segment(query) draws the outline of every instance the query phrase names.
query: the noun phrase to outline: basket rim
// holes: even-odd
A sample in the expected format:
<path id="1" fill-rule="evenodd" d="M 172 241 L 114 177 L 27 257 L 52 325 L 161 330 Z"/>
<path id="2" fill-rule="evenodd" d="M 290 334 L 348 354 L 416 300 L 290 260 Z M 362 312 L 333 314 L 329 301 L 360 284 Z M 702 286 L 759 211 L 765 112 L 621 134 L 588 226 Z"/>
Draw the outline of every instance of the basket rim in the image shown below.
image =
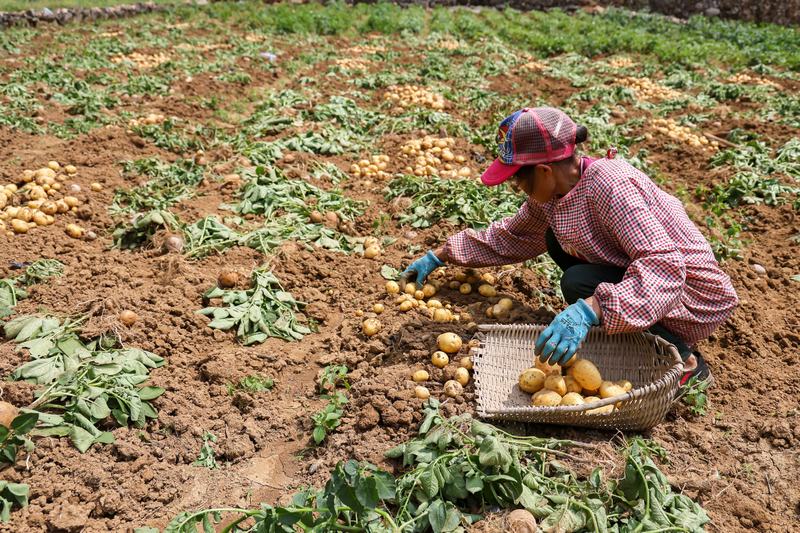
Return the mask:
<path id="1" fill-rule="evenodd" d="M 478 402 L 480 416 L 492 417 L 505 414 L 522 413 L 558 414 L 567 413 L 580 413 L 620 402 L 641 398 L 654 392 L 666 387 L 683 373 L 683 362 L 679 352 L 675 346 L 659 336 L 648 332 L 630 332 L 643 335 L 646 340 L 667 351 L 672 357 L 673 364 L 659 379 L 634 389 L 623 394 L 575 406 L 536 406 L 532 405 L 513 407 L 488 412 L 484 409 L 479 397 Z M 530 324 L 481 324 L 478 328 L 479 332 L 519 330 L 543 331 L 548 325 Z M 599 327 L 592 327 L 589 331 L 598 331 L 610 336 L 612 336 Z M 479 355 L 483 355 L 482 350 L 483 340 L 480 348 Z"/>

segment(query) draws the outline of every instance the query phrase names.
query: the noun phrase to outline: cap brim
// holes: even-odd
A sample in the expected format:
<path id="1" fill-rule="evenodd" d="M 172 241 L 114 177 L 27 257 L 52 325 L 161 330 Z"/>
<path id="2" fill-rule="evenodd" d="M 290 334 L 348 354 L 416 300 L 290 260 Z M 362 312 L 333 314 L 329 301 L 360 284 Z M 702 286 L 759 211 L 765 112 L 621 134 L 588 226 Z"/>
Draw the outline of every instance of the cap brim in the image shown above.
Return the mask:
<path id="1" fill-rule="evenodd" d="M 523 165 L 510 165 L 503 163 L 500 159 L 496 159 L 486 170 L 481 177 L 482 183 L 488 186 L 493 186 L 501 184 L 514 175 Z"/>

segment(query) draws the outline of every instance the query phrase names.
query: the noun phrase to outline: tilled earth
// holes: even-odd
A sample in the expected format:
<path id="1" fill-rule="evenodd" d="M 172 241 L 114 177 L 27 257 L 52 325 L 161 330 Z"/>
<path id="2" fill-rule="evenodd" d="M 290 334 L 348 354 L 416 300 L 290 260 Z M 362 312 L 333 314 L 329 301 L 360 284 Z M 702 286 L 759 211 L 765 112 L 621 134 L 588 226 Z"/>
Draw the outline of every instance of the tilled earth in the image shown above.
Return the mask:
<path id="1" fill-rule="evenodd" d="M 203 507 L 256 505 L 261 501 L 276 503 L 302 485 L 321 484 L 337 461 L 356 457 L 391 469 L 382 452 L 413 435 L 421 416 L 409 377 L 411 369 L 426 366 L 437 335 L 450 329 L 469 339 L 474 328 L 464 323 L 441 325 L 415 313 L 401 314 L 384 291 L 380 268 L 385 263 L 399 268 L 458 229 L 441 220 L 423 231 L 400 226 L 396 217 L 406 206 L 385 200 L 382 184 L 352 178 L 342 184 L 347 195 L 370 203 L 353 228 L 355 235 L 372 235 L 381 220 L 380 233 L 396 239 L 377 260 L 285 243 L 272 258 L 243 247 L 195 261 L 154 248 L 129 251 L 110 250 L 113 221 L 107 212 L 114 190 L 136 185 L 121 175 L 120 161 L 156 156 L 170 162 L 178 156 L 130 133 L 124 122 L 113 122 L 70 139 L 0 128 L 0 178 L 15 183 L 24 169 L 37 169 L 52 160 L 78 167 L 79 197 L 89 209 L 23 235 L 0 237 L 0 275 L 13 276 L 10 263 L 53 257 L 65 263 L 64 275 L 35 286 L 16 309 L 20 315 L 44 310 L 59 315 L 90 314 L 84 332 L 115 331 L 123 344 L 149 350 L 168 359 L 166 366 L 151 372 L 152 383 L 167 390 L 155 403 L 160 415 L 144 429 L 115 428 L 115 444 L 94 446 L 82 455 L 66 439 L 40 438 L 31 456 L 3 472 L 3 479 L 31 485 L 30 506 L 14 512 L 6 531 L 120 531 L 143 525 L 162 527 L 180 511 Z M 723 263 L 742 301 L 734 316 L 700 347 L 716 377 L 707 416 L 696 417 L 678 403 L 664 422 L 647 435 L 665 448 L 670 461 L 662 466 L 675 487 L 701 502 L 713 519 L 710 531 L 791 531 L 798 522 L 800 425 L 797 418 L 800 284 L 790 278 L 800 272 L 799 223 L 791 205 L 743 207 L 747 243 L 742 259 Z M 300 54 L 290 39 L 271 39 L 270 46 L 279 58 L 268 70 L 240 57 L 236 66 L 252 78 L 248 84 L 224 83 L 207 71 L 176 81 L 168 94 L 126 98 L 113 111 L 114 115 L 160 113 L 197 124 L 231 129 L 254 109 L 260 95 L 288 88 L 303 91 L 303 78 L 324 74 L 331 61 L 288 67 Z M 245 348 L 231 334 L 210 329 L 201 314 L 203 292 L 214 285 L 221 270 L 236 270 L 245 279 L 253 268 L 267 263 L 297 299 L 308 303 L 305 314 L 319 323 L 319 330 L 296 343 L 273 339 Z M 647 112 L 631 107 L 613 120 L 634 122 L 632 153 L 646 148 L 670 192 L 689 191 L 723 177 L 723 171 L 710 169 L 706 152 L 649 133 Z M 203 156 L 209 171 L 196 196 L 172 208 L 186 221 L 223 211 L 220 205 L 237 202 L 237 184 L 219 178 L 252 164 L 228 148 L 210 145 Z M 520 266 L 499 276 L 498 289 L 515 300 L 514 322 L 544 322 L 563 305 L 545 276 Z M 351 388 L 342 426 L 320 447 L 312 446 L 310 416 L 324 405 L 316 389 L 317 372 L 327 364 L 347 364 Z M 706 129 L 719 134 L 738 128 L 758 133 L 774 147 L 798 135 L 791 127 L 740 117 L 753 103 L 731 102 L 707 110 Z M 510 96 L 559 106 L 578 90 L 566 80 L 537 73 L 519 77 Z M 20 54 L 7 57 L 4 77 L 34 56 L 59 56 L 58 32 L 75 35 L 81 28 L 69 26 L 54 32 L 39 29 Z M 290 152 L 276 163 L 290 177 L 307 179 L 311 161 L 328 160 L 347 172 L 359 154 L 326 157 Z M 399 62 L 372 60 L 368 68 L 371 73 L 417 64 L 421 57 L 402 42 L 371 35 L 358 42 L 394 49 Z M 172 44 L 216 41 L 214 25 L 170 34 L 169 22 L 156 15 L 144 18 L 154 34 L 173 38 Z M 600 443 L 611 450 L 614 434 L 532 426 L 527 430 Z M 366 339 L 357 313 L 380 301 L 387 305 L 380 334 Z M 227 385 L 251 374 L 272 376 L 276 387 L 263 393 L 229 392 Z M 476 323 L 486 323 L 484 298 L 445 290 L 441 297 L 471 311 Z M 217 470 L 193 467 L 205 432 L 216 434 Z M 35 387 L 24 383 L 3 382 L 3 399 L 21 406 L 31 403 Z M 475 177 L 489 156 L 482 147 L 459 138 L 456 152 L 465 154 Z M 8 343 L 0 344 L 0 374 L 6 376 L 28 357 Z M 476 128 L 495 119 L 489 111 L 473 112 L 449 103 L 446 111 Z M 317 88 L 320 99 L 353 91 L 346 76 L 327 77 Z M 401 144 L 417 134 L 393 134 L 374 140 L 376 152 L 398 157 Z M 64 105 L 50 101 L 38 115 L 40 123 L 59 123 L 69 117 Z M 474 395 L 470 384 L 462 397 L 443 406 L 447 414 L 474 410 Z M 76 221 L 100 235 L 92 242 L 66 237 L 64 225 Z M 323 38 L 344 57 L 361 57 L 351 41 Z M 140 318 L 131 328 L 120 324 L 116 315 L 123 309 L 134 309 Z M 226 117 L 204 104 L 212 97 L 232 104 Z M 123 33 L 135 20 L 103 24 L 102 31 Z M 381 89 L 367 93 L 366 107 L 381 105 Z M 698 223 L 703 217 L 689 195 L 687 208 Z M 490 519 L 475 530 L 500 530 L 499 521 Z M 782 78 L 783 91 L 797 91 L 800 84 Z M 199 52 L 197 58 L 213 59 L 214 50 Z M 92 182 L 102 183 L 102 191 L 91 191 Z M 227 28 L 245 35 L 246 28 Z"/>

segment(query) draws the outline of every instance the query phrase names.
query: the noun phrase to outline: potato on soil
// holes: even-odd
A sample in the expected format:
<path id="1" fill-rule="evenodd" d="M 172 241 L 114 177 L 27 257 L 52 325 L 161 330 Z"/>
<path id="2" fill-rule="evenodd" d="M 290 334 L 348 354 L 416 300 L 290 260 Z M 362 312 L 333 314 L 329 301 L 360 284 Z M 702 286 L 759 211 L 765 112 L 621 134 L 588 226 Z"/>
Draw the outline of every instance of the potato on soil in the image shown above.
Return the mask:
<path id="1" fill-rule="evenodd" d="M 567 393 L 565 379 L 561 376 L 556 374 L 552 374 L 545 377 L 544 388 L 551 390 L 559 394 L 559 396 L 563 396 Z"/>
<path id="2" fill-rule="evenodd" d="M 449 362 L 449 357 L 445 352 L 441 351 L 435 351 L 432 355 L 431 360 L 432 364 L 438 368 L 444 368 Z"/>
<path id="3" fill-rule="evenodd" d="M 378 319 L 374 318 L 367 318 L 362 324 L 362 331 L 365 335 L 369 336 L 373 336 L 379 332 L 381 328 L 381 323 Z"/>
<path id="4" fill-rule="evenodd" d="M 434 321 L 439 322 L 450 322 L 453 318 L 452 314 L 449 310 L 440 308 L 434 308 L 432 313 L 432 317 Z"/>
<path id="5" fill-rule="evenodd" d="M 454 398 L 460 396 L 463 392 L 463 386 L 455 380 L 448 380 L 444 385 L 444 392 L 446 396 Z"/>
<path id="6" fill-rule="evenodd" d="M 67 224 L 65 230 L 68 235 L 73 238 L 81 238 L 84 233 L 84 229 L 76 224 Z"/>
<path id="7" fill-rule="evenodd" d="M 437 341 L 437 345 L 439 349 L 447 353 L 457 353 L 461 348 L 462 344 L 462 340 L 456 333 L 448 332 L 438 336 Z"/>
<path id="8" fill-rule="evenodd" d="M 416 284 L 412 282 L 409 282 L 404 286 L 403 291 L 407 294 L 411 295 L 412 296 L 416 293 L 417 289 Z"/>
<path id="9" fill-rule="evenodd" d="M 524 509 L 517 509 L 509 513 L 506 519 L 506 526 L 504 530 L 508 533 L 536 533 L 539 531 L 534 516 L 528 511 Z"/>
<path id="10" fill-rule="evenodd" d="M 380 303 L 375 303 L 372 309 L 376 314 L 380 314 L 384 312 L 385 308 L 384 304 Z"/>
<path id="11" fill-rule="evenodd" d="M 423 285 L 422 290 L 423 294 L 425 298 L 429 298 L 434 295 L 436 294 L 436 288 L 431 284 L 427 283 Z"/>
<path id="12" fill-rule="evenodd" d="M 416 382 L 423 382 L 427 381 L 431 378 L 430 377 L 429 373 L 425 370 L 416 370 L 412 375 L 412 380 Z"/>
<path id="13" fill-rule="evenodd" d="M 519 386 L 521 390 L 527 393 L 535 393 L 542 389 L 545 383 L 546 375 L 541 370 L 534 368 L 529 368 L 522 373 L 519 377 Z"/>
<path id="14" fill-rule="evenodd" d="M 223 270 L 218 276 L 217 282 L 219 287 L 224 288 L 231 288 L 236 286 L 239 282 L 239 275 L 237 272 L 230 270 Z"/>
<path id="15" fill-rule="evenodd" d="M 463 386 L 466 386 L 469 382 L 470 376 L 468 370 L 462 367 L 460 367 L 455 370 L 454 379 Z"/>
<path id="16" fill-rule="evenodd" d="M 368 247 L 364 251 L 364 257 L 368 259 L 372 259 L 378 257 L 381 252 L 381 247 L 377 245 L 373 245 Z"/>
<path id="17" fill-rule="evenodd" d="M 578 393 L 574 392 L 569 392 L 563 396 L 560 405 L 565 406 L 569 406 L 580 405 L 584 404 L 584 400 L 582 396 Z"/>
<path id="18" fill-rule="evenodd" d="M 468 283 L 462 283 L 459 287 L 459 292 L 466 295 L 471 293 L 472 289 L 471 285 Z"/>
<path id="19" fill-rule="evenodd" d="M 466 357 L 462 357 L 459 361 L 459 366 L 468 370 L 472 370 L 473 368 L 473 362 L 471 357 L 467 356 Z"/>
<path id="20" fill-rule="evenodd" d="M 387 281 L 387 282 L 385 286 L 386 292 L 389 294 L 397 294 L 400 292 L 400 288 L 397 282 L 395 281 Z"/>
<path id="21" fill-rule="evenodd" d="M 406 301 L 402 301 L 399 305 L 399 310 L 402 312 L 406 312 L 410 310 L 413 306 L 413 305 L 412 301 L 408 300 L 404 300 Z"/>
<path id="22" fill-rule="evenodd" d="M 414 390 L 415 396 L 417 398 L 421 400 L 426 400 L 430 397 L 430 393 L 428 389 L 426 387 L 422 386 L 416 386 Z"/>
<path id="23" fill-rule="evenodd" d="M 19 413 L 17 407 L 10 403 L 4 401 L 0 401 L 0 425 L 1 425 L 7 428 L 10 428 L 13 421 Z"/>
<path id="24" fill-rule="evenodd" d="M 580 359 L 570 369 L 571 376 L 586 390 L 596 390 L 600 387 L 602 380 L 599 370 L 597 368 L 592 362 L 585 359 Z"/>
<path id="25" fill-rule="evenodd" d="M 562 398 L 557 392 L 543 388 L 532 396 L 532 405 L 537 406 L 556 406 L 560 405 Z"/>
<path id="26" fill-rule="evenodd" d="M 134 324 L 138 319 L 138 315 L 134 312 L 130 310 L 123 310 L 119 315 L 120 322 L 126 326 L 130 326 Z"/>
<path id="27" fill-rule="evenodd" d="M 485 284 L 480 285 L 478 290 L 481 295 L 485 297 L 492 297 L 496 296 L 496 289 L 491 285 Z"/>

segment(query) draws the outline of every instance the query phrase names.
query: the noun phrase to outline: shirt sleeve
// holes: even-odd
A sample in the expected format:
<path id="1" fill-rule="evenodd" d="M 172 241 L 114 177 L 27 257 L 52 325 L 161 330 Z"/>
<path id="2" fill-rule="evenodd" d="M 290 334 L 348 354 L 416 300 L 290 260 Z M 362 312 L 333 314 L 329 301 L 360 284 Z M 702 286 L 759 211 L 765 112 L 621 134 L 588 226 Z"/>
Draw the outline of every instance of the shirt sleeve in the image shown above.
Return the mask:
<path id="1" fill-rule="evenodd" d="M 686 270 L 684 258 L 660 221 L 654 216 L 641 191 L 629 177 L 617 175 L 611 177 L 599 175 L 590 197 L 598 218 L 605 226 L 611 238 L 616 241 L 629 257 L 631 261 L 620 283 L 599 283 L 594 294 L 602 310 L 602 323 L 608 333 L 643 331 L 663 318 L 678 304 L 683 293 L 686 277 Z"/>
<path id="2" fill-rule="evenodd" d="M 516 215 L 492 223 L 487 229 L 480 231 L 469 229 L 460 232 L 450 237 L 445 244 L 445 251 L 451 264 L 473 267 L 496 266 L 515 263 L 534 258 L 546 251 L 545 233 L 549 224 L 541 207 L 526 201 Z"/>

